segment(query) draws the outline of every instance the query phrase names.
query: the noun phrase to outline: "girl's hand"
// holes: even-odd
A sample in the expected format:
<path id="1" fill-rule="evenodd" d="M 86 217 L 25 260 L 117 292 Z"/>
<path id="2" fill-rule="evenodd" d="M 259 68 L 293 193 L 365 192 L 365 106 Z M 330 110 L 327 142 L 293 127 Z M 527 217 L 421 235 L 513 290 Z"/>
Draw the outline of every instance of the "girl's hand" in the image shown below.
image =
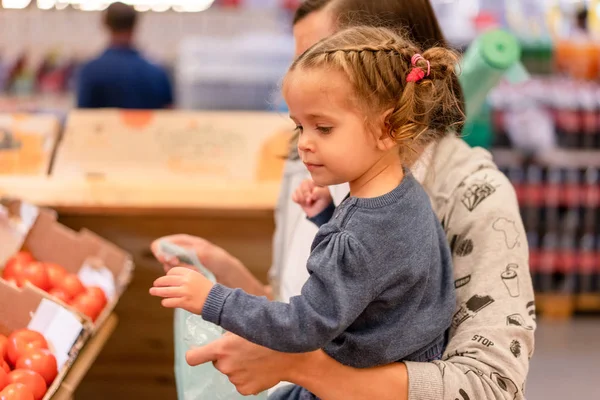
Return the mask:
<path id="1" fill-rule="evenodd" d="M 204 239 L 186 234 L 178 234 L 157 238 L 151 245 L 151 250 L 158 261 L 162 263 L 166 273 L 173 267 L 181 266 L 180 260 L 175 257 L 162 253 L 160 249 L 160 242 L 164 240 L 180 247 L 194 251 L 202 264 L 214 274 L 218 280 L 229 271 L 235 268 L 237 259 L 220 247 Z"/>
<path id="2" fill-rule="evenodd" d="M 150 295 L 164 298 L 161 303 L 165 308 L 181 308 L 195 314 L 201 315 L 206 299 L 214 284 L 198 272 L 184 267 L 176 267 L 169 270 L 166 275 L 155 280 L 154 285 L 150 290 Z"/>
<path id="3" fill-rule="evenodd" d="M 315 185 L 314 181 L 307 179 L 300 184 L 292 196 L 292 200 L 300 205 L 308 217 L 310 218 L 314 217 L 326 209 L 329 204 L 333 201 L 329 189 L 326 187 L 322 187 Z"/>

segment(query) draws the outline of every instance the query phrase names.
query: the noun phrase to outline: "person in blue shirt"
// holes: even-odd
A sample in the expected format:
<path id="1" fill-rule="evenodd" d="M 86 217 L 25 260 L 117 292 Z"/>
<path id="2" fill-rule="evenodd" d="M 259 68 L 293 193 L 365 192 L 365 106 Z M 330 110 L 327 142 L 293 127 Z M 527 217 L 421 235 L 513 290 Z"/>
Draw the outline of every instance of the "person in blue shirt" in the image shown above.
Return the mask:
<path id="1" fill-rule="evenodd" d="M 145 59 L 135 48 L 133 44 L 134 32 L 137 19 L 137 13 L 133 7 L 120 3 L 112 3 L 104 14 L 104 24 L 110 34 L 110 45 L 99 57 L 87 63 L 81 68 L 78 79 L 77 92 L 77 103 L 79 108 L 114 108 L 137 109 L 159 109 L 171 107 L 173 100 L 172 87 L 166 72 L 160 67 Z"/>

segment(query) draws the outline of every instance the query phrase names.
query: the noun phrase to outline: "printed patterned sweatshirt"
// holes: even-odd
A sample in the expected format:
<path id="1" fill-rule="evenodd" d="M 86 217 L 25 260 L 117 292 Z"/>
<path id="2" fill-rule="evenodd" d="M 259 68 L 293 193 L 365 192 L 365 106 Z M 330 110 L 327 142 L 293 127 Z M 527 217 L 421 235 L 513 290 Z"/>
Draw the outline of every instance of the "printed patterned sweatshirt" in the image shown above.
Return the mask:
<path id="1" fill-rule="evenodd" d="M 448 136 L 433 149 L 434 157 L 423 155 L 419 163 L 426 168 L 420 173 L 413 169 L 414 176 L 420 179 L 431 200 L 434 209 L 443 226 L 452 251 L 457 302 L 450 333 L 450 339 L 442 360 L 429 363 L 406 362 L 409 378 L 409 400 L 491 400 L 495 399 L 518 400 L 524 399 L 525 382 L 534 348 L 535 314 L 534 294 L 528 264 L 528 247 L 514 189 L 506 177 L 496 167 L 489 152 L 479 148 L 472 149 L 459 138 Z M 284 180 L 276 215 L 277 229 L 274 240 L 274 262 L 270 275 L 275 292 L 283 301 L 296 293 L 308 277 L 305 266 L 313 237 L 301 209 L 291 201 L 291 195 L 301 180 L 309 177 L 303 166 L 289 160 L 285 173 Z M 347 186 L 332 187 L 332 195 L 337 202 L 347 195 Z"/>

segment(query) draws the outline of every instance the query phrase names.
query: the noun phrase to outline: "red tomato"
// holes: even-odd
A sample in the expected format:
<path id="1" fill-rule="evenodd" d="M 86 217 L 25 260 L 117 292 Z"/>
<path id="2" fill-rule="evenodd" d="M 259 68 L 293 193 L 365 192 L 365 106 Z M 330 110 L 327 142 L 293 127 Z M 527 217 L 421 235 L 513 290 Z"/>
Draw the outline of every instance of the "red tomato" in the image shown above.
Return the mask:
<path id="1" fill-rule="evenodd" d="M 24 369 L 34 371 L 41 375 L 49 387 L 54 380 L 58 373 L 57 362 L 55 357 L 48 349 L 37 349 L 28 352 L 18 360 L 15 367 L 18 369 Z"/>
<path id="2" fill-rule="evenodd" d="M 105 292 L 99 287 L 92 286 L 87 288 L 86 294 L 97 298 L 102 305 L 102 309 L 106 305 L 108 301 Z"/>
<path id="3" fill-rule="evenodd" d="M 10 366 L 8 364 L 5 360 L 1 359 L 0 360 L 0 370 L 4 370 L 7 373 L 9 373 L 11 370 Z"/>
<path id="4" fill-rule="evenodd" d="M 22 369 L 15 369 L 7 375 L 11 383 L 21 383 L 25 385 L 30 389 L 33 394 L 35 400 L 42 400 L 47 390 L 47 386 L 46 383 L 41 375 L 34 371 Z"/>
<path id="5" fill-rule="evenodd" d="M 0 390 L 2 390 L 10 383 L 9 381 L 8 374 L 5 370 L 0 368 Z"/>
<path id="6" fill-rule="evenodd" d="M 67 274 L 64 279 L 59 282 L 56 288 L 64 290 L 65 292 L 73 298 L 85 292 L 85 288 L 79 279 L 76 274 Z"/>
<path id="7" fill-rule="evenodd" d="M 53 263 L 45 263 L 46 268 L 49 280 L 50 288 L 54 288 L 58 286 L 59 282 L 63 280 L 67 276 L 67 271 L 61 266 L 57 264 Z"/>
<path id="8" fill-rule="evenodd" d="M 24 282 L 29 282 L 35 286 L 45 291 L 49 289 L 49 280 L 46 268 L 44 264 L 40 262 L 32 262 L 24 267 L 21 273 L 17 278 L 18 285 L 21 287 L 26 283 Z"/>
<path id="9" fill-rule="evenodd" d="M 7 349 L 8 343 L 8 338 L 5 336 L 4 335 L 0 335 L 0 361 L 5 360 L 6 358 Z"/>
<path id="10" fill-rule="evenodd" d="M 27 252 L 21 251 L 12 256 L 6 263 L 3 272 L 2 277 L 5 279 L 14 278 L 16 279 L 21 273 L 23 268 L 30 263 L 34 261 L 34 259 L 31 254 Z"/>
<path id="11" fill-rule="evenodd" d="M 26 353 L 31 350 L 42 348 L 47 350 L 48 344 L 44 337 L 38 332 L 26 329 L 22 329 L 12 332 L 8 339 L 7 356 L 7 360 L 14 366 L 19 358 Z"/>
<path id="12" fill-rule="evenodd" d="M 68 304 L 71 300 L 71 296 L 66 292 L 62 289 L 56 288 L 54 288 L 49 291 L 49 294 L 56 297 L 62 301 Z"/>
<path id="13" fill-rule="evenodd" d="M 35 400 L 33 394 L 29 388 L 25 385 L 20 383 L 10 384 L 3 389 L 0 393 L 0 400 Z"/>
<path id="14" fill-rule="evenodd" d="M 78 296 L 71 302 L 71 306 L 78 311 L 87 316 L 94 322 L 101 312 L 104 306 L 99 298 L 94 295 L 92 295 L 85 293 Z"/>

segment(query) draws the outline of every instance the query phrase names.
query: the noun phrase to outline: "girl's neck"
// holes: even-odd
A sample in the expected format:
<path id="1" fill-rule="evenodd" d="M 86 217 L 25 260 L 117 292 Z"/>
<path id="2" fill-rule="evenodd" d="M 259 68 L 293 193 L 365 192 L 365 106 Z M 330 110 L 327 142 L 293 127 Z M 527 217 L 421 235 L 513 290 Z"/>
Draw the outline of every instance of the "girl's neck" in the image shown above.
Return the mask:
<path id="1" fill-rule="evenodd" d="M 401 182 L 404 177 L 404 171 L 401 162 L 396 154 L 390 153 L 383 157 L 361 176 L 355 180 L 349 183 L 351 196 L 362 198 L 372 198 L 384 195 L 395 189 Z"/>

